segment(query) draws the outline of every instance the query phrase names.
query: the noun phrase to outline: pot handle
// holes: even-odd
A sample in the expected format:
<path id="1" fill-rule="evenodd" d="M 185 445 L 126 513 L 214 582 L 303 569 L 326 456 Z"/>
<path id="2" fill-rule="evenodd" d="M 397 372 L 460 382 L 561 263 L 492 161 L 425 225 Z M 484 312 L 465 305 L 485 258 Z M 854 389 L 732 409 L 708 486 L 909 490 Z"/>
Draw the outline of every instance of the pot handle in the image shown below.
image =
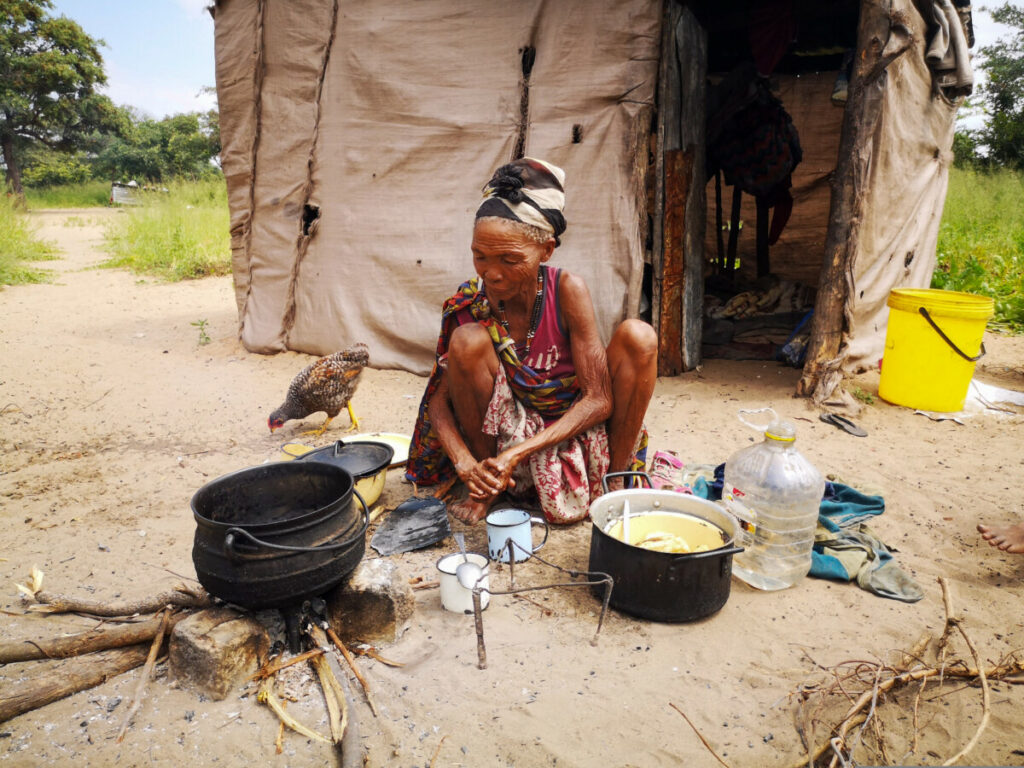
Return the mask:
<path id="1" fill-rule="evenodd" d="M 684 554 L 674 558 L 667 566 L 667 575 L 669 583 L 674 582 L 679 578 L 675 571 L 686 562 L 691 562 L 694 560 L 715 556 L 723 557 L 723 570 L 724 568 L 724 558 L 744 551 L 743 547 L 732 546 L 724 549 L 721 548 L 697 553 Z"/>
<path id="2" fill-rule="evenodd" d="M 263 541 L 246 530 L 238 527 L 231 527 L 226 533 L 224 539 L 224 553 L 229 560 L 236 561 L 255 557 L 257 555 L 238 550 L 236 546 L 236 539 L 240 538 L 260 547 L 279 551 L 298 552 L 320 552 L 335 549 L 344 549 L 352 546 L 352 541 L 348 540 L 339 544 L 330 544 L 314 547 L 308 547 L 281 545 Z M 369 525 L 369 510 L 361 495 L 353 488 L 352 493 L 359 501 L 362 507 L 361 516 L 361 526 L 359 531 L 353 538 L 364 535 Z"/>
<path id="3" fill-rule="evenodd" d="M 646 480 L 647 486 L 649 488 L 654 488 L 649 474 L 645 472 L 629 471 L 624 471 L 622 472 L 615 472 L 604 475 L 601 480 L 603 492 L 607 493 L 609 492 L 608 483 L 609 478 L 629 476 L 640 477 Z"/>

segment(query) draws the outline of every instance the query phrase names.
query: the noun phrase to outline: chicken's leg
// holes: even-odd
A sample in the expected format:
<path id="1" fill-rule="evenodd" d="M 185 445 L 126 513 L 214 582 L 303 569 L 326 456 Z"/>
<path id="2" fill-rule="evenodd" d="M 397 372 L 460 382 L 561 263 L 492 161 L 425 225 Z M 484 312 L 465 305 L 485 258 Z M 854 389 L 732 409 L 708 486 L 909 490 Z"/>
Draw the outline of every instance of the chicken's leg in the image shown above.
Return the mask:
<path id="1" fill-rule="evenodd" d="M 322 436 L 326 431 L 329 425 L 334 417 L 328 416 L 320 428 L 313 430 L 308 430 L 301 433 L 304 435 Z"/>
<path id="2" fill-rule="evenodd" d="M 351 400 L 347 404 L 347 408 L 349 416 L 350 416 L 351 424 L 350 428 L 346 431 L 357 431 L 359 428 L 359 422 L 353 411 Z"/>

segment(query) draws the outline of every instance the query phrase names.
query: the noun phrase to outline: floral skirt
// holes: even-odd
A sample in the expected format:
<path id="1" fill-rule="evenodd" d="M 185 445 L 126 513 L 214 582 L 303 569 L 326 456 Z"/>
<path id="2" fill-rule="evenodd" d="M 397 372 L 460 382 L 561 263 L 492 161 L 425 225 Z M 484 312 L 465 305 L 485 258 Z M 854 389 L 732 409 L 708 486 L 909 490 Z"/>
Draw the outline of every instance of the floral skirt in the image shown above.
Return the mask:
<path id="1" fill-rule="evenodd" d="M 557 445 L 534 453 L 514 470 L 515 489 L 511 492 L 514 497 L 519 498 L 536 494 L 546 518 L 551 523 L 572 523 L 586 518 L 591 501 L 602 494 L 601 480 L 609 469 L 609 446 L 604 424 L 599 424 Z M 544 420 L 538 413 L 515 398 L 504 375 L 498 375 L 482 428 L 485 434 L 495 437 L 499 452 L 526 440 L 544 429 Z"/>

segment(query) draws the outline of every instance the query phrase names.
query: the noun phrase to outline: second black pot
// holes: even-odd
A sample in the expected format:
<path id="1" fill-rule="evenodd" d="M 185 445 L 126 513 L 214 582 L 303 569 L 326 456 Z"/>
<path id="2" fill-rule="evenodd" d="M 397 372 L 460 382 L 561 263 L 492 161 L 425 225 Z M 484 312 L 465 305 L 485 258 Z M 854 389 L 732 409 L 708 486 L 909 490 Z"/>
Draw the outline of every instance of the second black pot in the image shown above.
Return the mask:
<path id="1" fill-rule="evenodd" d="M 730 595 L 732 556 L 744 549 L 733 545 L 739 526 L 735 518 L 713 502 L 672 491 L 639 489 L 610 492 L 596 499 L 589 508 L 592 524 L 589 570 L 609 573 L 614 581 L 610 602 L 610 607 L 638 617 L 663 622 L 685 622 L 707 617 L 722 608 Z M 710 522 L 723 531 L 723 545 L 719 548 L 697 553 L 679 554 L 656 551 L 629 544 L 606 533 L 609 523 L 621 518 L 625 499 L 634 512 L 651 511 L 684 513 Z M 643 473 L 615 473 L 608 476 L 639 475 Z M 594 593 L 603 599 L 603 588 Z"/>

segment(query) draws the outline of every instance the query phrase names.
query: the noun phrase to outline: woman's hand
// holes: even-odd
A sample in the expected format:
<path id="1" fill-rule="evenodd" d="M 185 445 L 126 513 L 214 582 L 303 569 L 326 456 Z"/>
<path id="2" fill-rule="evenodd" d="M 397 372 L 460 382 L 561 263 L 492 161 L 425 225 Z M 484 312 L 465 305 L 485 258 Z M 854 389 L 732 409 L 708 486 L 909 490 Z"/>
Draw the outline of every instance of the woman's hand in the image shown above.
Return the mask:
<path id="1" fill-rule="evenodd" d="M 459 477 L 469 490 L 470 498 L 479 501 L 486 501 L 492 499 L 504 490 L 516 486 L 512 474 L 519 461 L 517 455 L 511 450 L 502 453 L 495 457 L 478 462 L 468 463 L 455 467 Z"/>

